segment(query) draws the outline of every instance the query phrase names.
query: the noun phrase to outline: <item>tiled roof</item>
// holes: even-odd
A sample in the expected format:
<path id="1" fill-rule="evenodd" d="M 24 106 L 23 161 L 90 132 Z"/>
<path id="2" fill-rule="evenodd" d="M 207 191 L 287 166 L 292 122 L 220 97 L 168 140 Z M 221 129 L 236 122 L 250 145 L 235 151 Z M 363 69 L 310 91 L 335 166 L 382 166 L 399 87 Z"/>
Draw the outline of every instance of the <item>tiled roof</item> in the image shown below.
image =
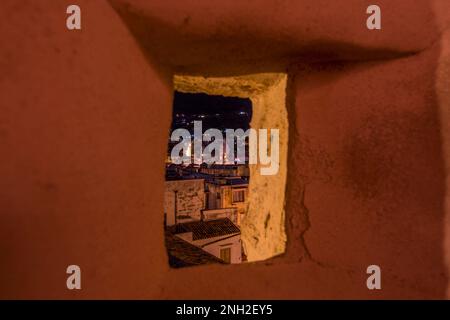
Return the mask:
<path id="1" fill-rule="evenodd" d="M 175 268 L 205 264 L 220 263 L 224 263 L 222 260 L 195 246 L 181 239 L 169 232 L 166 232 L 165 239 L 169 257 L 169 262 L 170 266 Z"/>
<path id="2" fill-rule="evenodd" d="M 179 224 L 175 226 L 174 233 L 180 233 L 193 232 L 193 240 L 207 239 L 215 237 L 240 233 L 240 229 L 228 218 L 221 219 L 204 221 L 197 221 Z"/>

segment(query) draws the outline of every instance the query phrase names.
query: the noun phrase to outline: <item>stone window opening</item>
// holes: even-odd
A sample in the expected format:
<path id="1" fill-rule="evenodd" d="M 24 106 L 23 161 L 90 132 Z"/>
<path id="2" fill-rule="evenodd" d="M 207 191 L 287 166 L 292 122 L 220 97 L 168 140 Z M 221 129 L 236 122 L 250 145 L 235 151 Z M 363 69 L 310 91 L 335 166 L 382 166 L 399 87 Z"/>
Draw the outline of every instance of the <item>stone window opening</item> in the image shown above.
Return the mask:
<path id="1" fill-rule="evenodd" d="M 250 178 L 248 184 L 247 191 L 237 188 L 231 188 L 222 192 L 216 192 L 210 187 L 204 187 L 203 206 L 205 207 L 198 216 L 199 221 L 176 221 L 177 227 L 176 239 L 168 239 L 166 233 L 166 246 L 171 267 L 188 266 L 215 263 L 236 264 L 266 260 L 284 253 L 286 245 L 285 222 L 285 190 L 287 170 L 288 124 L 286 105 L 286 93 L 287 75 L 283 73 L 262 73 L 230 77 L 208 77 L 184 75 L 175 75 L 173 79 L 174 92 L 196 94 L 202 94 L 250 99 L 252 107 L 252 115 L 250 125 L 252 129 L 267 129 L 270 136 L 273 136 L 271 129 L 279 129 L 279 165 L 278 172 L 273 175 L 261 175 L 261 169 L 266 165 L 259 163 L 248 165 Z M 191 244 L 209 253 L 209 257 L 198 252 L 191 254 L 200 256 L 196 261 L 184 264 L 172 256 L 171 246 L 189 246 L 185 243 Z M 230 242 L 235 234 L 239 234 L 238 244 L 232 242 L 226 253 L 221 246 L 220 239 L 213 238 L 217 248 L 208 244 L 208 240 L 201 238 L 201 232 L 214 232 L 214 227 L 221 229 L 226 228 L 230 235 L 226 239 Z M 221 173 L 219 168 L 205 168 L 205 171 L 227 180 L 226 174 Z M 233 256 L 233 252 L 241 246 L 243 252 L 241 260 Z M 228 208 L 223 206 L 227 193 L 234 208 Z M 165 199 L 165 222 L 169 221 L 166 205 L 168 199 Z M 263 147 L 268 149 L 267 154 L 270 155 L 270 138 L 269 143 Z M 230 221 L 224 220 L 231 215 L 236 218 Z M 235 172 L 239 171 L 238 167 L 230 166 Z M 195 251 L 194 247 L 190 246 L 187 250 Z M 216 209 L 208 209 L 213 203 Z M 233 225 L 238 225 L 239 229 L 234 229 Z M 245 207 L 238 206 L 245 203 Z M 202 188 L 197 185 L 198 191 Z M 176 201 L 181 201 L 179 196 Z"/>

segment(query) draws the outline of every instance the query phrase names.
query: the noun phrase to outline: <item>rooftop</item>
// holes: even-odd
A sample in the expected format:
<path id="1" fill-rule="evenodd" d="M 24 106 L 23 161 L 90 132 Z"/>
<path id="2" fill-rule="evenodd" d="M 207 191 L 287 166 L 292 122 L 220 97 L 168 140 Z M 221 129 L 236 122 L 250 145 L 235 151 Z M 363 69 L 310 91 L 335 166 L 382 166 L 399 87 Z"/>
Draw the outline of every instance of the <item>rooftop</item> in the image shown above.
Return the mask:
<path id="1" fill-rule="evenodd" d="M 231 169 L 236 169 L 239 167 L 245 167 L 248 165 L 242 164 L 211 164 L 213 165 L 205 166 L 205 168 L 212 169 L 228 169 L 233 170 Z"/>
<path id="2" fill-rule="evenodd" d="M 228 218 L 221 219 L 204 221 L 197 221 L 179 224 L 172 227 L 172 231 L 177 234 L 182 233 L 193 232 L 193 240 L 198 240 L 211 238 L 220 236 L 229 235 L 240 233 L 240 229 Z"/>
<path id="3" fill-rule="evenodd" d="M 168 248 L 169 262 L 170 266 L 175 268 L 205 264 L 220 263 L 224 263 L 222 260 L 195 246 L 177 237 L 170 232 L 166 232 L 165 236 L 166 246 L 167 250 Z"/>

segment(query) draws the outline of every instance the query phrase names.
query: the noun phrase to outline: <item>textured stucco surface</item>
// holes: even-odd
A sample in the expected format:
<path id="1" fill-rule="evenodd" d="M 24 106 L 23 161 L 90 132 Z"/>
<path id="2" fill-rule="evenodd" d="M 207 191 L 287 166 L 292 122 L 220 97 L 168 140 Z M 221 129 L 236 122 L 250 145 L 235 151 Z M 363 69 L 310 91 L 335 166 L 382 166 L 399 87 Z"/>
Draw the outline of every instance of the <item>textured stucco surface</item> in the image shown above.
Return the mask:
<path id="1" fill-rule="evenodd" d="M 313 259 L 332 268 L 338 268 L 354 274 L 363 265 L 378 264 L 384 272 L 384 292 L 391 292 L 396 287 L 403 288 L 409 297 L 416 295 L 439 296 L 445 292 L 446 279 L 442 253 L 445 184 L 438 108 L 434 91 L 434 74 L 438 47 L 406 58 L 385 61 L 343 64 L 339 66 L 324 64 L 312 69 L 305 69 L 296 79 L 296 101 L 298 138 L 292 152 L 300 157 L 297 172 L 305 175 L 304 204 L 308 210 L 310 227 L 304 236 L 306 245 Z M 337 251 L 336 244 L 342 249 Z"/>
<path id="2" fill-rule="evenodd" d="M 0 26 L 2 42 L 0 61 L 1 150 L 0 229 L 1 262 L 0 267 L 0 297 L 50 298 L 155 296 L 162 273 L 147 271 L 167 264 L 163 238 L 163 190 L 164 180 L 162 156 L 167 148 L 167 135 L 161 135 L 162 127 L 169 127 L 172 92 L 151 67 L 147 67 L 147 62 L 126 29 L 105 1 L 78 1 L 85 11 L 83 32 L 68 32 L 65 26 L 66 3 L 62 1 L 12 1 L 1 2 Z M 69 264 L 78 264 L 82 270 L 83 292 L 65 290 L 66 269 Z M 152 104 L 162 109 L 155 114 Z"/>
<path id="3" fill-rule="evenodd" d="M 439 100 L 441 125 L 441 132 L 443 140 L 446 174 L 446 192 L 445 201 L 446 215 L 443 227 L 445 234 L 443 251 L 446 259 L 447 269 L 447 274 L 450 274 L 450 120 L 449 122 L 450 116 L 450 32 L 448 29 L 442 36 L 441 43 L 442 47 L 438 66 L 436 88 L 437 96 Z M 447 288 L 447 297 L 450 298 L 450 284 Z"/>
<path id="4" fill-rule="evenodd" d="M 446 75 L 448 37 L 441 35 L 449 20 L 445 1 L 378 1 L 383 11 L 383 32 L 367 32 L 364 13 L 369 1 L 350 0 L 344 4 L 325 1 L 250 1 L 242 2 L 113 0 L 109 1 L 77 0 L 83 11 L 83 31 L 71 33 L 65 29 L 66 1 L 27 1 L 5 0 L 0 2 L 0 93 L 0 145 L 2 157 L 0 164 L 0 298 L 373 298 L 445 298 L 449 272 L 444 262 L 449 250 L 445 245 L 445 167 L 449 155 L 443 151 L 449 134 L 445 131 Z M 233 266 L 212 266 L 170 271 L 164 246 L 163 223 L 164 159 L 171 116 L 173 72 L 220 76 L 282 71 L 289 74 L 287 94 L 289 125 L 288 173 L 286 187 L 286 254 L 267 262 Z M 383 290 L 367 291 L 365 267 L 379 263 L 383 272 Z M 82 291 L 67 291 L 65 268 L 72 263 L 82 267 Z"/>

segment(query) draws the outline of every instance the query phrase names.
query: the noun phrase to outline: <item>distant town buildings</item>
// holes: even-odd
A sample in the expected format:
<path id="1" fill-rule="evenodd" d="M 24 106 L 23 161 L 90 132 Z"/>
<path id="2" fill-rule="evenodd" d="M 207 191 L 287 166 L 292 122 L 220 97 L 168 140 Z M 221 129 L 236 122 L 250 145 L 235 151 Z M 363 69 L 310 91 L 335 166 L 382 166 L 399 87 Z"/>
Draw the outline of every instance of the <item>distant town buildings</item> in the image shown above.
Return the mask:
<path id="1" fill-rule="evenodd" d="M 227 152 L 232 145 L 224 140 L 222 155 L 218 153 L 214 165 L 202 163 L 205 158 L 204 150 L 215 136 L 206 130 L 210 128 L 218 129 L 224 137 L 228 129 L 241 129 L 245 131 L 249 129 L 252 116 L 252 104 L 250 99 L 234 97 L 215 96 L 202 93 L 184 93 L 175 91 L 174 96 L 171 132 L 177 129 L 186 129 L 191 136 L 190 142 L 180 150 L 184 159 L 183 164 L 173 164 L 171 154 L 180 141 L 172 141 L 170 133 L 168 141 L 164 202 L 164 222 L 166 246 L 169 258 L 169 262 L 172 267 L 182 267 L 215 263 L 230 264 L 240 263 L 247 260 L 242 247 L 240 226 L 248 207 L 248 186 L 250 173 L 248 166 L 240 163 L 248 163 L 249 145 L 248 138 L 245 142 L 245 155 L 241 154 L 237 148 L 237 138 L 234 144 L 235 154 Z M 196 144 L 200 143 L 195 138 L 196 121 L 201 121 L 203 132 L 200 151 Z"/>
<path id="2" fill-rule="evenodd" d="M 205 206 L 205 186 L 204 179 L 190 179 L 186 177 L 185 179 L 182 178 L 178 180 L 169 180 L 165 182 L 164 207 L 166 225 L 169 226 L 180 223 L 195 221 L 201 220 L 201 213 Z"/>
<path id="3" fill-rule="evenodd" d="M 186 166 L 167 163 L 164 202 L 164 208 L 166 243 L 171 266 L 178 267 L 200 264 L 217 263 L 240 263 L 246 260 L 243 251 L 240 235 L 240 224 L 248 208 L 248 194 L 249 170 L 247 165 L 209 165 L 203 164 L 199 166 L 193 165 Z"/>

